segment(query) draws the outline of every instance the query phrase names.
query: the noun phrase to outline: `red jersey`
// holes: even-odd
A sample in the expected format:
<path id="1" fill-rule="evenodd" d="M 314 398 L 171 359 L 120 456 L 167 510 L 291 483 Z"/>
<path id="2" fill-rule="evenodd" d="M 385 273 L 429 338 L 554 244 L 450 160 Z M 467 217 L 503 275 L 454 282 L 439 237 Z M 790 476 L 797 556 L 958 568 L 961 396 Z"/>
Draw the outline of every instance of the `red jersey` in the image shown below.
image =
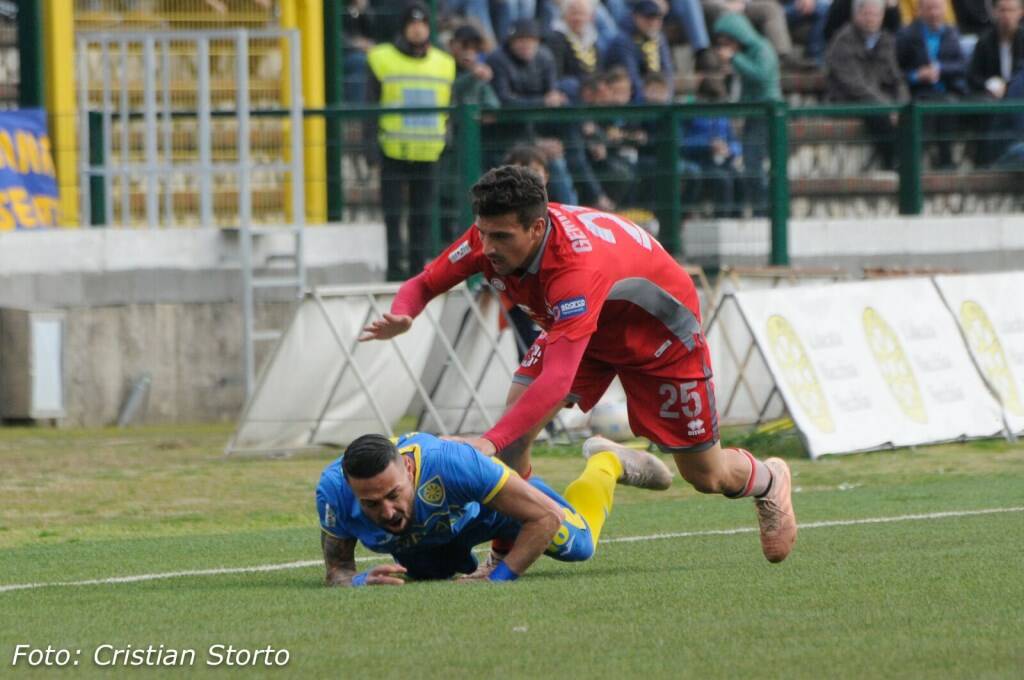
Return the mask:
<path id="1" fill-rule="evenodd" d="M 426 282 L 434 292 L 446 290 L 479 271 L 494 288 L 506 294 L 511 300 L 525 310 L 546 333 L 549 344 L 562 337 L 574 340 L 590 337 L 585 356 L 616 366 L 657 368 L 702 345 L 698 294 L 692 279 L 649 233 L 623 217 L 589 208 L 550 203 L 548 208 L 549 224 L 538 253 L 520 275 L 499 276 L 483 253 L 481 238 L 475 225 L 425 268 Z"/>

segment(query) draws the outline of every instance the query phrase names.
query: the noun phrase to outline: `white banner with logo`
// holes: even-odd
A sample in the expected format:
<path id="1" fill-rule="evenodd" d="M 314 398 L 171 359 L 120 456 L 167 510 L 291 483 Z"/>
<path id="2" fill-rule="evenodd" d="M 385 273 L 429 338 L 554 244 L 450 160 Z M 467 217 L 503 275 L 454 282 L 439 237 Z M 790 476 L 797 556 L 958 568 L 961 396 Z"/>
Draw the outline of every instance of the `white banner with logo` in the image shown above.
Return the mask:
<path id="1" fill-rule="evenodd" d="M 997 435 L 1003 430 L 1000 408 L 973 365 L 959 331 L 930 278 L 831 284 L 787 289 L 737 292 L 736 299 L 794 420 L 803 435 L 812 458 L 823 455 Z"/>
<path id="2" fill-rule="evenodd" d="M 978 367 L 1002 403 L 1007 424 L 1015 433 L 1024 433 L 1024 271 L 991 274 L 936 276 L 935 281 L 951 312 L 959 324 Z"/>

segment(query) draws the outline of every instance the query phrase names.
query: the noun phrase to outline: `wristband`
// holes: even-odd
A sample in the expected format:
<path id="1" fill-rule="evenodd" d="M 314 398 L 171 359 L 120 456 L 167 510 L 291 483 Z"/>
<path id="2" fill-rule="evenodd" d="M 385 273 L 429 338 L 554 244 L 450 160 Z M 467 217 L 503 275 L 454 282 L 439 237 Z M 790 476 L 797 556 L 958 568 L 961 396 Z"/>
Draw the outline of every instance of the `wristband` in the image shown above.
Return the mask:
<path id="1" fill-rule="evenodd" d="M 488 577 L 490 581 L 497 582 L 514 581 L 519 578 L 519 575 L 517 574 L 508 567 L 505 562 L 501 562 L 491 573 L 489 577 Z"/>
<path id="2" fill-rule="evenodd" d="M 369 575 L 369 571 L 365 571 L 360 573 L 353 577 L 350 583 L 354 587 L 365 586 Z"/>

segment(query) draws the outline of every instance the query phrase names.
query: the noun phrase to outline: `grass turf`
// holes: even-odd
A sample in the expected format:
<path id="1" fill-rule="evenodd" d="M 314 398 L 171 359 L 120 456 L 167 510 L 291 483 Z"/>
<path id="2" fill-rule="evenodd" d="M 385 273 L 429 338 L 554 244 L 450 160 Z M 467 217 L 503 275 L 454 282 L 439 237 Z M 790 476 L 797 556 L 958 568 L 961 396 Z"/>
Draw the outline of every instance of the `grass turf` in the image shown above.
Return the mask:
<path id="1" fill-rule="evenodd" d="M 83 649 L 75 675 L 100 673 L 89 658 L 97 644 L 197 648 L 199 672 L 210 644 L 289 649 L 291 659 L 285 669 L 256 669 L 269 676 L 370 677 L 384 675 L 430 678 L 559 676 L 580 677 L 945 677 L 1019 677 L 1024 666 L 1024 550 L 1024 512 L 805 529 L 790 560 L 770 566 L 761 557 L 755 532 L 605 543 L 591 563 L 567 565 L 543 558 L 526 577 L 511 585 L 436 583 L 352 590 L 324 590 L 319 565 L 253 574 L 181 577 L 155 581 L 0 592 L 0 664 L 9 667 L 16 643 Z M 134 574 L 317 560 L 319 547 L 311 490 L 329 455 L 277 460 L 223 459 L 224 426 L 113 431 L 0 430 L 0 585 L 77 580 Z M 1024 506 L 1024 446 L 979 442 L 809 461 L 793 457 L 795 501 L 800 523 Z M 621 488 L 603 538 L 755 527 L 751 504 L 699 496 L 679 480 L 663 495 Z M 573 450 L 539 450 L 535 467 L 558 489 L 582 468 Z M 794 456 L 795 445 L 783 437 L 749 443 Z M 180 668 L 155 673 L 182 675 Z"/>

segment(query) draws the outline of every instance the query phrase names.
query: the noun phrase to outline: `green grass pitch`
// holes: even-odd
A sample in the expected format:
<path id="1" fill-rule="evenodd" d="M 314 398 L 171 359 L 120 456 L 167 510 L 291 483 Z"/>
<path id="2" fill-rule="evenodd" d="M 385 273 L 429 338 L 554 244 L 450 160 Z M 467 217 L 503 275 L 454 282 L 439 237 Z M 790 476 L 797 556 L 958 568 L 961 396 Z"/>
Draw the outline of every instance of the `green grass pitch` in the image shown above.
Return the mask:
<path id="1" fill-rule="evenodd" d="M 543 557 L 524 579 L 509 585 L 438 583 L 346 590 L 323 588 L 313 488 L 331 453 L 280 459 L 223 458 L 226 425 L 123 430 L 0 429 L 0 676 L 184 676 L 213 673 L 251 677 L 568 678 L 1024 678 L 1024 446 L 995 441 L 809 460 L 801 458 L 791 438 L 748 438 L 754 453 L 783 453 L 793 467 L 796 509 L 802 528 L 794 553 L 783 564 L 770 565 L 761 557 L 751 503 L 700 496 L 680 480 L 665 494 L 620 489 L 599 550 L 589 563 L 568 566 Z M 100 646 L 197 650 L 191 668 L 146 669 L 94 666 L 91 654 Z M 211 644 L 289 650 L 286 667 L 207 668 Z M 10 666 L 17 644 L 81 650 L 78 667 L 42 669 Z M 583 466 L 574 450 L 550 447 L 538 451 L 534 467 L 557 488 L 563 488 Z M 112 577 L 187 572 L 182 576 L 109 583 Z M 267 571 L 214 573 L 207 570 L 262 566 Z M 52 585 L 90 580 L 93 585 Z"/>

